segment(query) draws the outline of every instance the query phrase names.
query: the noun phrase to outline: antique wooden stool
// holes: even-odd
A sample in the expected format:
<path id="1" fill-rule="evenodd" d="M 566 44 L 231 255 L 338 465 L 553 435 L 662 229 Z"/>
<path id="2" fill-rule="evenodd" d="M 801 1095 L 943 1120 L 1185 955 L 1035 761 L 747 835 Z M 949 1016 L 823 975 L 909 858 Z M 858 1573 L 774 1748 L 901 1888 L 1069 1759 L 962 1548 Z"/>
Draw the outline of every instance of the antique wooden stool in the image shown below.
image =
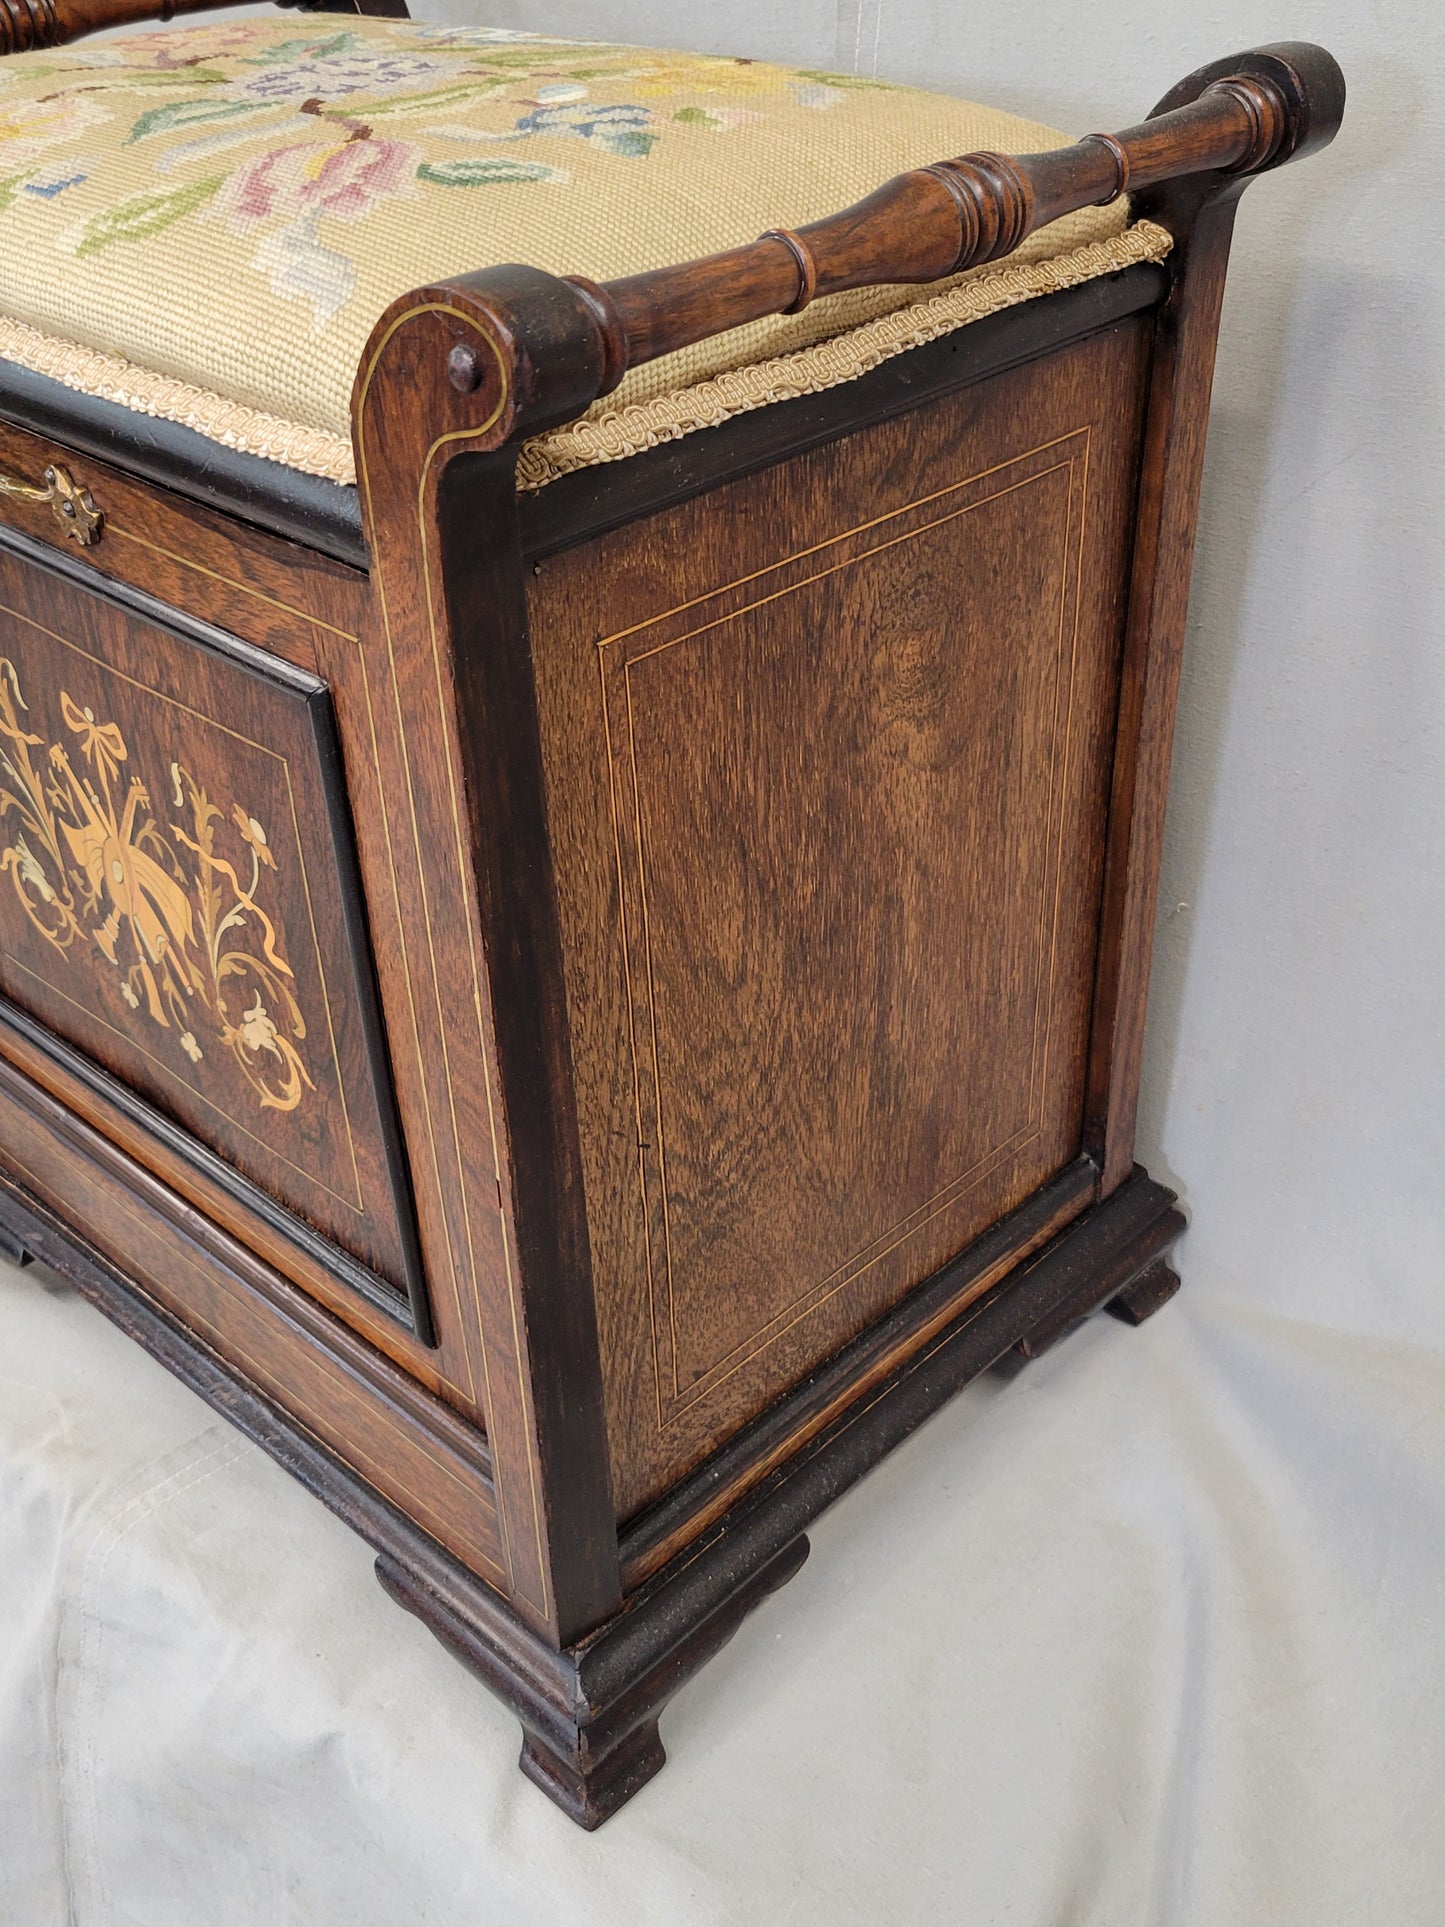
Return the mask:
<path id="1" fill-rule="evenodd" d="M 51 50 L 91 28 L 147 14 L 146 0 L 0 0 L 0 592 L 0 1217 L 8 1250 L 53 1265 L 371 1541 L 382 1582 L 517 1711 L 526 1772 L 583 1825 L 597 1825 L 660 1766 L 659 1708 L 806 1554 L 806 1523 L 972 1375 L 1106 1305 L 1137 1323 L 1171 1294 L 1175 1200 L 1132 1163 L 1136 1097 L 1170 740 L 1214 350 L 1235 201 L 1250 177 L 1328 142 L 1344 107 L 1336 64 L 1310 45 L 1265 47 L 1192 74 L 1143 125 L 1078 142 L 977 106 L 847 76 L 390 19 L 249 21 Z"/>

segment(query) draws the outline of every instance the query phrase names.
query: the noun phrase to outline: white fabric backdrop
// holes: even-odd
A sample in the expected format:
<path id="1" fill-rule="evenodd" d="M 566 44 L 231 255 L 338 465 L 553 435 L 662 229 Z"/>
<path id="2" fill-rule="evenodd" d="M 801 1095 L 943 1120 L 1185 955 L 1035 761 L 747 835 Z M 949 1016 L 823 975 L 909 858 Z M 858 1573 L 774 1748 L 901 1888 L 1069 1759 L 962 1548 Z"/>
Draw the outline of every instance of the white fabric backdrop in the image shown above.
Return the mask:
<path id="1" fill-rule="evenodd" d="M 817 1527 L 811 1562 L 679 1699 L 663 1723 L 673 1763 L 599 1836 L 580 1835 L 515 1773 L 515 1726 L 375 1585 L 361 1545 L 77 1300 L 0 1273 L 0 1922 L 5 1927 L 372 1927 L 372 1923 L 1008 1922 L 1010 1927 L 1436 1927 L 1445 1915 L 1445 1676 L 1439 1645 L 1445 1542 L 1445 1115 L 1438 1089 L 1445 1022 L 1445 703 L 1442 379 L 1445 362 L 1445 17 L 1433 0 L 1171 0 L 959 9 L 951 0 L 729 0 L 488 0 L 487 20 L 832 64 L 971 93 L 1079 130 L 1130 121 L 1188 67 L 1237 46 L 1308 32 L 1346 65 L 1352 107 L 1336 148 L 1246 195 L 1221 352 L 1155 975 L 1140 1152 L 1186 1196 L 1185 1294 L 1138 1335 L 1101 1320 L 1014 1383 L 976 1386 Z M 481 18 L 477 0 L 440 0 L 422 12 Z"/>
<path id="2" fill-rule="evenodd" d="M 1445 1362 L 1433 1351 L 1359 1340 L 1189 1292 L 1138 1333 L 1100 1318 L 1014 1380 L 979 1382 L 819 1523 L 809 1564 L 677 1699 L 662 1723 L 673 1756 L 660 1776 L 595 1836 L 579 1832 L 516 1772 L 517 1726 L 380 1588 L 362 1544 L 79 1299 L 1 1271 L 0 1916 L 8 1927 L 536 1927 L 965 1924 L 970 1927 L 1438 1927 L 1445 1888 L 1439 1616 L 1445 1541 Z"/>

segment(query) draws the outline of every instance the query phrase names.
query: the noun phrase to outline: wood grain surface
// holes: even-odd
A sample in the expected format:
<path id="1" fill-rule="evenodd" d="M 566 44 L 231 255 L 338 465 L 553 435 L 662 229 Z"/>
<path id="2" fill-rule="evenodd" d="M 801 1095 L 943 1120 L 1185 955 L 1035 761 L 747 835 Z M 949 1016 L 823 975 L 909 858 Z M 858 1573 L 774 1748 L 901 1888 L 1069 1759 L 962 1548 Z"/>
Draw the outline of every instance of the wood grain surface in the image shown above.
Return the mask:
<path id="1" fill-rule="evenodd" d="M 619 1507 L 633 1510 L 1077 1155 L 1129 513 L 1147 330 L 1129 321 L 1053 358 L 536 565 L 531 609 L 588 1183 L 589 1214 Z"/>

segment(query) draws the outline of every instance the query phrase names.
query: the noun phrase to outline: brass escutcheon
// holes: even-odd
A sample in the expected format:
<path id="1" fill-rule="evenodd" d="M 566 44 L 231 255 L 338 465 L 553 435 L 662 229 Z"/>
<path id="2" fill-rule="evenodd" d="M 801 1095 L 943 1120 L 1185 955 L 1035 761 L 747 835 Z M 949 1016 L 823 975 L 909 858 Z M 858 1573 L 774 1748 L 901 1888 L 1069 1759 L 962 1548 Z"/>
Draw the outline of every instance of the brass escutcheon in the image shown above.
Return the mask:
<path id="1" fill-rule="evenodd" d="M 31 485 L 0 474 L 0 494 L 43 504 L 48 502 L 56 521 L 83 546 L 92 546 L 98 541 L 103 525 L 103 515 L 95 506 L 89 490 L 76 484 L 69 472 L 63 466 L 53 465 L 44 470 L 44 486 Z"/>

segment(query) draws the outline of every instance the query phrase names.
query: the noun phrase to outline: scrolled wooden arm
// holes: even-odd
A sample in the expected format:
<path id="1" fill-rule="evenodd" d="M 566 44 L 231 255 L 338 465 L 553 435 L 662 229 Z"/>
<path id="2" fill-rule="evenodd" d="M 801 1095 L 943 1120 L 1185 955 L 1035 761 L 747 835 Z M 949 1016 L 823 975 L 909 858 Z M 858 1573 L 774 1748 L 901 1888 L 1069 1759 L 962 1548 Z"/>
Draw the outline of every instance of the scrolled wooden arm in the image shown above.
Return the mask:
<path id="1" fill-rule="evenodd" d="M 92 33 L 151 20 L 167 22 L 181 14 L 213 10 L 235 4 L 235 0 L 0 0 L 0 56 L 61 46 Z M 407 18 L 406 0 L 277 0 L 278 5 L 309 11 L 365 13 Z"/>
<path id="2" fill-rule="evenodd" d="M 604 339 L 606 393 L 631 367 L 771 313 L 795 313 L 820 296 L 881 284 L 932 282 L 1005 256 L 1037 229 L 1071 212 L 1185 177 L 1247 177 L 1309 152 L 1332 139 L 1343 113 L 1345 83 L 1330 54 L 1305 42 L 1260 48 L 1204 67 L 1173 88 L 1146 122 L 1115 135 L 1091 134 L 1068 149 L 1017 157 L 978 152 L 899 175 L 850 209 L 795 230 L 772 230 L 753 243 L 695 261 L 598 285 L 575 279 Z"/>

